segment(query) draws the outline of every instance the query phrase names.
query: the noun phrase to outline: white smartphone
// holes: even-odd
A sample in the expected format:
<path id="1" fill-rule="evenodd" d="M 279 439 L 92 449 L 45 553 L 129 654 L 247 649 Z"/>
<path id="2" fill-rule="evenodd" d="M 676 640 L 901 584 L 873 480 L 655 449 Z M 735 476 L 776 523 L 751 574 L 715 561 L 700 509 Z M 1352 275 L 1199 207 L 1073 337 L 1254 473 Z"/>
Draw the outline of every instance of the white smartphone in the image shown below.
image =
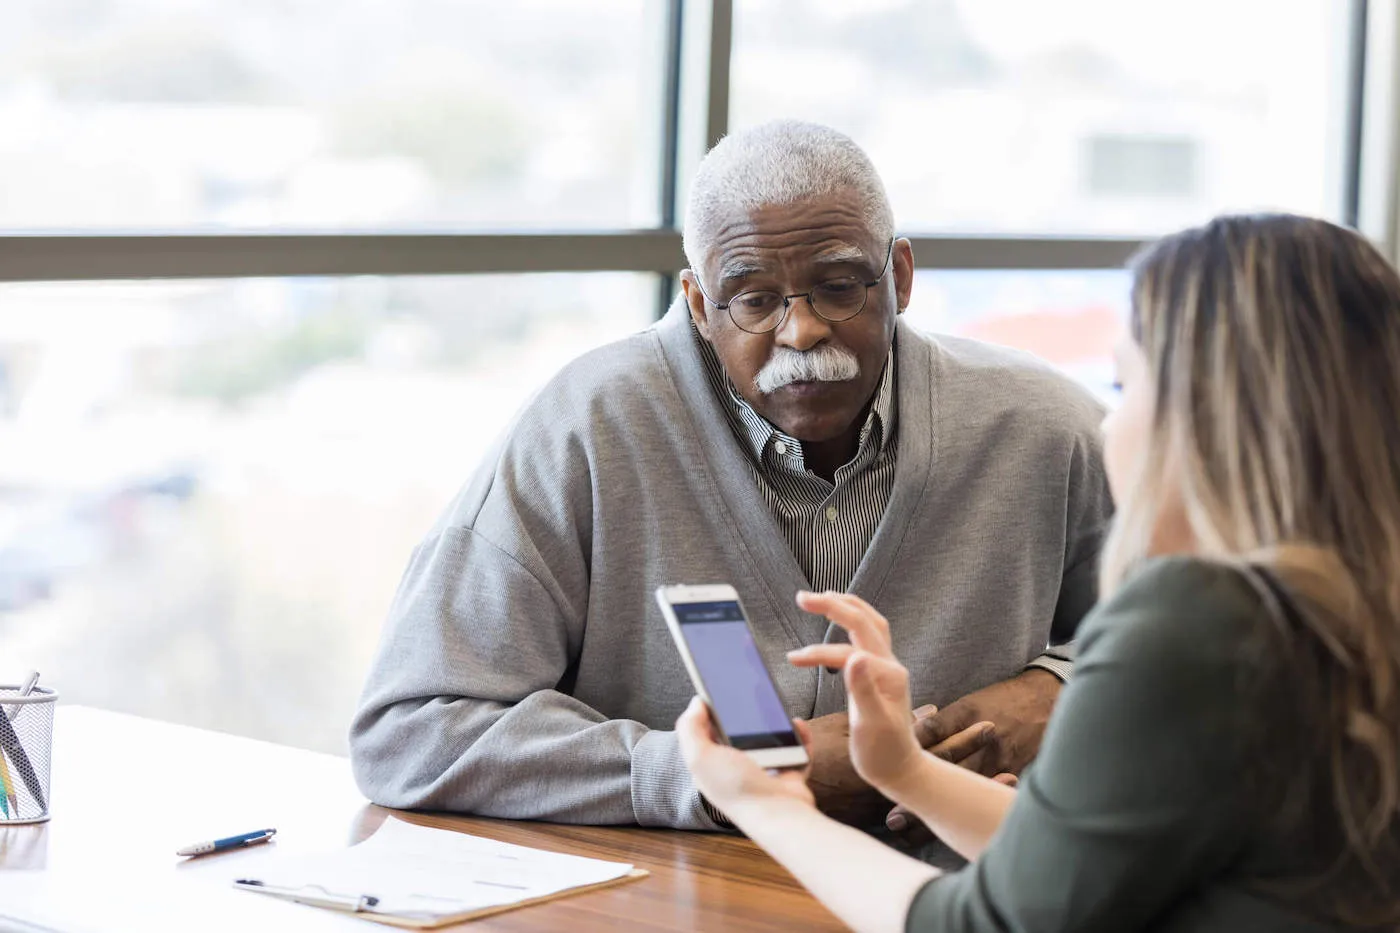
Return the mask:
<path id="1" fill-rule="evenodd" d="M 707 703 L 721 737 L 765 768 L 794 768 L 808 765 L 808 756 L 789 719 L 775 685 L 761 657 L 736 590 L 730 585 L 673 586 L 658 587 L 656 597 L 698 694 Z"/>

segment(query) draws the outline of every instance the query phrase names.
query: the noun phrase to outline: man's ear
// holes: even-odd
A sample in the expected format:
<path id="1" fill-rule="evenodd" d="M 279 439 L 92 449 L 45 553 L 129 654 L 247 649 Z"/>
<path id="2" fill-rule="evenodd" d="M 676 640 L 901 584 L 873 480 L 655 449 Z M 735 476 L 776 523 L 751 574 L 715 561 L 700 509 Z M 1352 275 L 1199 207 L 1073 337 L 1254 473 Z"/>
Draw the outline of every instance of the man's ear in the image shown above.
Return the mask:
<path id="1" fill-rule="evenodd" d="M 909 305 L 914 277 L 914 262 L 911 243 L 907 238 L 900 238 L 895 241 L 893 249 L 893 270 L 894 274 L 897 312 L 902 313 Z"/>
<path id="2" fill-rule="evenodd" d="M 692 320 L 701 336 L 708 341 L 710 340 L 709 325 L 705 307 L 705 299 L 699 287 L 697 278 L 692 270 L 686 269 L 681 271 L 680 276 L 681 287 L 689 309 Z"/>

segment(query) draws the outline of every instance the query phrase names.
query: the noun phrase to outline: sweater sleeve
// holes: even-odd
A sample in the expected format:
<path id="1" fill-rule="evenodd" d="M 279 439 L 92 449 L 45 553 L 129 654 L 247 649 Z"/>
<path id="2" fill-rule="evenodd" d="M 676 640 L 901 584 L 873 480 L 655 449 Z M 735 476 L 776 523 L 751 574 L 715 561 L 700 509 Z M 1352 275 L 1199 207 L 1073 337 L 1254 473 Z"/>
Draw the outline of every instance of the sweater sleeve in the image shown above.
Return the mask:
<path id="1" fill-rule="evenodd" d="M 909 930 L 968 931 L 1112 931 L 1145 928 L 1185 894 L 1236 859 L 1250 805 L 1246 780 L 1249 723 L 1240 712 L 1241 641 L 1259 607 L 1246 583 L 1231 570 L 1172 559 L 1145 570 L 1087 623 L 1076 675 L 1064 690 L 1039 758 L 1024 779 L 1012 809 L 982 857 L 964 871 L 932 881 L 915 899 L 909 917 Z"/>
<path id="2" fill-rule="evenodd" d="M 714 829 L 681 759 L 673 732 L 654 731 L 635 721 L 611 720 L 558 689 L 570 665 L 570 626 L 543 586 L 510 556 L 468 529 L 449 529 L 419 547 L 401 584 L 351 732 L 352 767 L 360 787 L 372 801 L 389 807 L 451 810 L 501 818 Z"/>

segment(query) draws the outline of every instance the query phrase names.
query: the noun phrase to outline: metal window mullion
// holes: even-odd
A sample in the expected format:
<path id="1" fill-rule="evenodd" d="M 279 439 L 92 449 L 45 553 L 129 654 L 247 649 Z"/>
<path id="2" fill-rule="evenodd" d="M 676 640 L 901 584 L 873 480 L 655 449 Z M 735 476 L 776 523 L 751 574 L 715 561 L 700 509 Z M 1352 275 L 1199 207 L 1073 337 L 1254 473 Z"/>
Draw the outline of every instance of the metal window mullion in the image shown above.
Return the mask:
<path id="1" fill-rule="evenodd" d="M 1368 0 L 1349 0 L 1347 15 L 1345 105 L 1345 133 L 1343 143 L 1342 222 L 1355 228 L 1359 223 L 1361 190 L 1361 171 L 1366 89 Z"/>
<path id="2" fill-rule="evenodd" d="M 910 239 L 917 270 L 1072 270 L 1121 269 L 1134 254 L 1151 242 L 1153 238 L 1135 237 L 969 236 L 912 235 Z"/>
<path id="3" fill-rule="evenodd" d="M 683 67 L 684 10 L 685 0 L 668 0 L 667 7 L 664 70 L 664 91 L 662 119 L 660 188 L 658 193 L 660 226 L 668 230 L 678 229 L 677 208 L 679 196 L 679 162 L 681 107 L 681 86 Z M 659 320 L 667 312 L 677 281 L 674 271 L 661 274 L 658 283 L 655 316 Z"/>
<path id="4" fill-rule="evenodd" d="M 730 64 L 733 35 L 733 0 L 684 0 L 679 82 L 677 135 L 677 170 L 675 182 L 674 214 L 678 225 L 683 221 L 685 195 L 701 158 L 728 132 L 730 84 Z"/>
<path id="5" fill-rule="evenodd" d="M 685 266 L 679 231 L 675 229 L 565 234 L 404 234 L 46 235 L 0 236 L 0 281 L 28 281 L 380 275 L 441 275 L 616 271 L 673 275 Z M 925 269 L 1116 269 L 1145 242 L 1142 238 L 978 237 L 928 235 L 912 237 L 916 266 Z"/>
<path id="6" fill-rule="evenodd" d="M 0 281 L 384 275 L 430 275 L 610 271 L 665 272 L 681 267 L 680 235 L 672 229 L 558 234 L 226 234 L 0 235 Z"/>
<path id="7" fill-rule="evenodd" d="M 1397 0 L 1368 0 L 1366 7 L 1364 77 L 1364 93 L 1362 97 L 1358 160 L 1357 228 L 1378 244 L 1392 262 L 1398 260 L 1397 216 L 1397 200 L 1400 196 L 1397 131 L 1400 126 L 1400 13 L 1397 9 Z"/>
<path id="8" fill-rule="evenodd" d="M 729 131 L 730 100 L 734 5 L 732 0 L 711 0 L 709 63 L 706 126 L 706 151 L 720 141 Z"/>

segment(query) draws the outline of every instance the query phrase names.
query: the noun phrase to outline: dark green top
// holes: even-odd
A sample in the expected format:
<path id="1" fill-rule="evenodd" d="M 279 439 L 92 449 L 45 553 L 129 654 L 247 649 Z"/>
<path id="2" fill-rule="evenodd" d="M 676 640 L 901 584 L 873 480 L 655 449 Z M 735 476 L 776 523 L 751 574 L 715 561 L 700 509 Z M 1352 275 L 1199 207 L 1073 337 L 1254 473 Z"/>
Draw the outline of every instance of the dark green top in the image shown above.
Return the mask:
<path id="1" fill-rule="evenodd" d="M 1326 904 L 1339 893 L 1400 898 L 1400 880 L 1389 893 L 1346 870 L 1320 887 L 1300 883 L 1329 866 L 1340 846 L 1326 788 L 1300 791 L 1299 774 L 1325 772 L 1326 756 L 1318 754 L 1316 698 L 1307 699 L 1288 672 L 1302 641 L 1271 621 L 1258 590 L 1236 570 L 1182 558 L 1154 560 L 1082 623 L 1076 671 L 1061 696 L 1036 763 L 1025 774 L 1014 805 L 984 854 L 966 869 L 931 881 L 915 898 L 906 924 L 910 931 L 1167 931 L 1310 932 L 1339 928 L 1314 918 L 1330 916 Z"/>

